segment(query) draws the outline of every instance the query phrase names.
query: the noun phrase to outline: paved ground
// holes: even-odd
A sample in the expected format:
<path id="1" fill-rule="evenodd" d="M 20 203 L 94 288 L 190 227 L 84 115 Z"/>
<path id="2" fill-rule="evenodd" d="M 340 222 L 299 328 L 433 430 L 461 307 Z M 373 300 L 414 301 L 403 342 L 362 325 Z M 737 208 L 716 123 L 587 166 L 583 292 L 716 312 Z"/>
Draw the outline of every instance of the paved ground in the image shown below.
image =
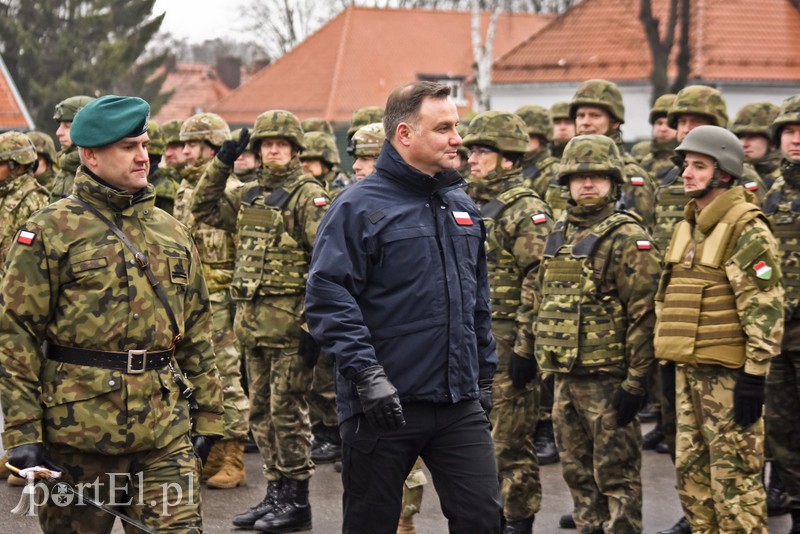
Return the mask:
<path id="1" fill-rule="evenodd" d="M 644 453 L 644 534 L 653 534 L 672 525 L 679 518 L 680 508 L 674 486 L 674 472 L 668 456 L 649 451 Z M 261 500 L 265 487 L 260 471 L 259 454 L 247 454 L 246 467 L 249 479 L 249 486 L 232 490 L 203 490 L 206 533 L 242 532 L 231 527 L 229 518 Z M 311 482 L 311 496 L 313 509 L 315 534 L 333 534 L 341 531 L 341 480 L 331 465 L 321 465 Z M 559 464 L 542 467 L 543 500 L 541 512 L 536 516 L 535 533 L 567 534 L 572 531 L 558 529 L 558 518 L 571 510 L 571 499 L 562 478 Z M 14 516 L 9 511 L 18 501 L 20 490 L 0 482 L 0 533 L 26 534 L 40 532 L 35 518 Z M 430 483 L 426 488 L 422 512 L 416 521 L 418 534 L 442 534 L 447 532 L 447 524 L 443 516 L 433 487 Z M 788 515 L 771 519 L 769 531 L 773 534 L 783 534 L 789 531 L 790 521 Z M 122 532 L 122 528 L 116 528 L 115 533 Z M 651 425 L 644 425 L 645 432 Z"/>

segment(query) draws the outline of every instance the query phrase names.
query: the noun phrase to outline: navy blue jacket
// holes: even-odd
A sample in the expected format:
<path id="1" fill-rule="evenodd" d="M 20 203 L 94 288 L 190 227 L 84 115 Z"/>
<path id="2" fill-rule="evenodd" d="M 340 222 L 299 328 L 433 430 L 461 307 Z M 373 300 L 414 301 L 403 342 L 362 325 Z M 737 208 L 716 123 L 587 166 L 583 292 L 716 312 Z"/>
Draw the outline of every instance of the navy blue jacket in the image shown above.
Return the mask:
<path id="1" fill-rule="evenodd" d="M 318 229 L 306 292 L 306 317 L 311 332 L 323 351 L 335 357 L 337 402 L 340 423 L 362 411 L 351 377 L 360 371 L 376 364 L 382 365 L 403 402 L 453 403 L 479 397 L 478 380 L 492 377 L 498 361 L 491 329 L 491 315 L 482 220 L 475 205 L 461 188 L 464 182 L 456 171 L 446 171 L 431 177 L 408 165 L 387 141 L 370 176 L 339 194 Z"/>

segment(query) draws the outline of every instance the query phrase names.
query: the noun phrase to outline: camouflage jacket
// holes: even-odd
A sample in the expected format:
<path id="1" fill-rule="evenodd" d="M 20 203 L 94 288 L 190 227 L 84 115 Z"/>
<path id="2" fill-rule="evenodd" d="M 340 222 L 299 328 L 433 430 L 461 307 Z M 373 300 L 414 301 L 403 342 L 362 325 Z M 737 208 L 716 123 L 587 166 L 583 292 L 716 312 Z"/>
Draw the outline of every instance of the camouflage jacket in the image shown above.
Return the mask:
<path id="1" fill-rule="evenodd" d="M 559 161 L 551 155 L 550 149 L 545 146 L 534 151 L 531 151 L 525 154 L 522 159 L 522 174 L 527 186 L 534 190 L 541 199 L 545 198 L 549 187 L 555 180 L 557 183 L 557 177 Z"/>
<path id="2" fill-rule="evenodd" d="M 10 178 L 0 183 L 0 282 L 3 278 L 3 272 L 8 253 L 18 229 L 34 213 L 48 204 L 48 192 L 29 174 L 24 174 L 14 179 Z"/>
<path id="3" fill-rule="evenodd" d="M 761 179 L 768 192 L 774 183 L 781 175 L 781 162 L 782 158 L 780 150 L 772 149 L 763 157 L 756 160 L 748 160 L 748 163 L 752 165 L 754 169 Z"/>
<path id="4" fill-rule="evenodd" d="M 172 308 L 182 336 L 174 346 L 173 366 L 189 378 L 199 409 L 191 412 L 168 367 L 132 374 L 104 368 L 56 362 L 43 357 L 42 342 L 83 349 L 119 352 L 122 360 L 128 350 L 162 350 L 172 347 L 175 333 L 166 310 L 127 247 L 110 230 L 105 223 L 70 199 L 61 199 L 35 214 L 23 227 L 9 253 L 8 269 L 0 291 L 0 402 L 5 420 L 3 443 L 6 448 L 37 442 L 59 443 L 92 453 L 115 455 L 161 448 L 187 433 L 222 435 L 222 390 L 218 380 L 210 338 L 208 293 L 188 229 L 161 210 L 155 209 L 152 185 L 133 197 L 101 185 L 81 168 L 75 181 L 75 194 L 117 224 L 139 251 L 145 255 Z"/>
<path id="5" fill-rule="evenodd" d="M 59 153 L 58 158 L 59 169 L 54 179 L 50 188 L 50 202 L 54 202 L 71 194 L 75 175 L 80 165 L 80 159 L 77 147 L 72 146 L 63 152 Z"/>
<path id="6" fill-rule="evenodd" d="M 661 142 L 651 141 L 648 152 L 641 161 L 641 167 L 648 172 L 656 187 L 658 187 L 659 177 L 663 177 L 663 173 L 674 166 L 672 159 L 675 155 L 674 149 L 679 145 L 676 140 Z"/>
<path id="7" fill-rule="evenodd" d="M 652 231 L 655 223 L 654 209 L 655 203 L 655 188 L 650 175 L 624 148 L 620 131 L 616 130 L 607 135 L 616 142 L 624 163 L 625 181 L 620 188 L 621 195 L 618 204 L 618 208 L 632 212 L 639 216 L 646 230 Z"/>
<path id="8" fill-rule="evenodd" d="M 46 189 L 49 197 L 49 193 L 53 185 L 56 176 L 56 172 L 52 167 L 50 169 L 40 174 L 35 176 L 36 181 Z"/>
<path id="9" fill-rule="evenodd" d="M 148 177 L 148 181 L 154 186 L 155 192 L 155 205 L 168 213 L 172 215 L 174 211 L 175 198 L 177 189 L 181 178 L 178 171 L 171 167 L 163 165 L 158 165 L 155 170 L 151 168 L 151 173 Z"/>

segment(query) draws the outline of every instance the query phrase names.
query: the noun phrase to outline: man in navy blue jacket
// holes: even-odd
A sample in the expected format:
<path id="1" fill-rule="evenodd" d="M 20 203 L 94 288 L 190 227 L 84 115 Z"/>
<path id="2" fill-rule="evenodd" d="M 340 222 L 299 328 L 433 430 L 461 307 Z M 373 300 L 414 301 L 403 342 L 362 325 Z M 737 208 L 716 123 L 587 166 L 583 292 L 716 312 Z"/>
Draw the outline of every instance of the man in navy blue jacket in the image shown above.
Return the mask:
<path id="1" fill-rule="evenodd" d="M 501 511 L 494 451 L 487 414 L 491 407 L 491 384 L 498 357 L 492 336 L 483 224 L 478 210 L 462 189 L 465 184 L 452 165 L 461 141 L 455 127 L 459 117 L 448 86 L 430 82 L 416 82 L 397 87 L 388 98 L 384 118 L 387 139 L 371 176 L 344 191 L 335 201 L 318 230 L 306 292 L 306 316 L 312 335 L 336 362 L 337 407 L 343 445 L 344 533 L 394 533 L 400 516 L 403 481 L 420 455 L 431 473 L 452 533 L 500 533 Z"/>

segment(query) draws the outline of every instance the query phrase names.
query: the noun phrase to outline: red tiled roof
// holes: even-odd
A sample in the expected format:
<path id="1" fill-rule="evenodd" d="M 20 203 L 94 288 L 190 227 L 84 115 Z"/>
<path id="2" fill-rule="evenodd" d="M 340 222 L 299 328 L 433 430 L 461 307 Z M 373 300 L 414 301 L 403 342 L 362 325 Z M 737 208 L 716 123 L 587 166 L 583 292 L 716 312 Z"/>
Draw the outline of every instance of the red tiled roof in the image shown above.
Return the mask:
<path id="1" fill-rule="evenodd" d="M 21 98 L 1 56 L 0 57 L 0 131 L 13 130 L 30 130 L 35 127 L 25 105 Z"/>
<path id="2" fill-rule="evenodd" d="M 544 29 L 531 37 L 494 63 L 493 84 L 553 82 L 575 82 L 597 77 L 618 81 L 648 79 L 651 67 L 649 47 L 639 17 L 641 0 L 586 0 L 560 16 Z M 783 81 L 800 80 L 800 12 L 787 0 L 692 0 L 691 22 L 692 66 L 690 79 L 714 80 Z M 669 0 L 652 0 L 654 16 L 665 20 Z M 670 76 L 674 76 L 679 30 L 677 30 L 671 58 Z M 665 31 L 666 22 L 661 23 L 661 32 Z"/>
<path id="3" fill-rule="evenodd" d="M 383 106 L 390 91 L 399 84 L 419 79 L 419 75 L 469 76 L 473 60 L 471 40 L 471 17 L 470 12 L 391 9 L 349 7 L 289 52 L 257 73 L 252 78 L 210 108 L 232 124 L 251 124 L 261 112 L 270 109 L 288 109 L 300 118 L 319 117 L 334 121 L 348 121 L 356 109 L 371 105 Z M 517 44 L 546 25 L 553 18 L 549 16 L 529 14 L 502 14 L 498 20 L 493 56 L 497 58 Z M 484 29 L 490 16 L 484 12 Z"/>

